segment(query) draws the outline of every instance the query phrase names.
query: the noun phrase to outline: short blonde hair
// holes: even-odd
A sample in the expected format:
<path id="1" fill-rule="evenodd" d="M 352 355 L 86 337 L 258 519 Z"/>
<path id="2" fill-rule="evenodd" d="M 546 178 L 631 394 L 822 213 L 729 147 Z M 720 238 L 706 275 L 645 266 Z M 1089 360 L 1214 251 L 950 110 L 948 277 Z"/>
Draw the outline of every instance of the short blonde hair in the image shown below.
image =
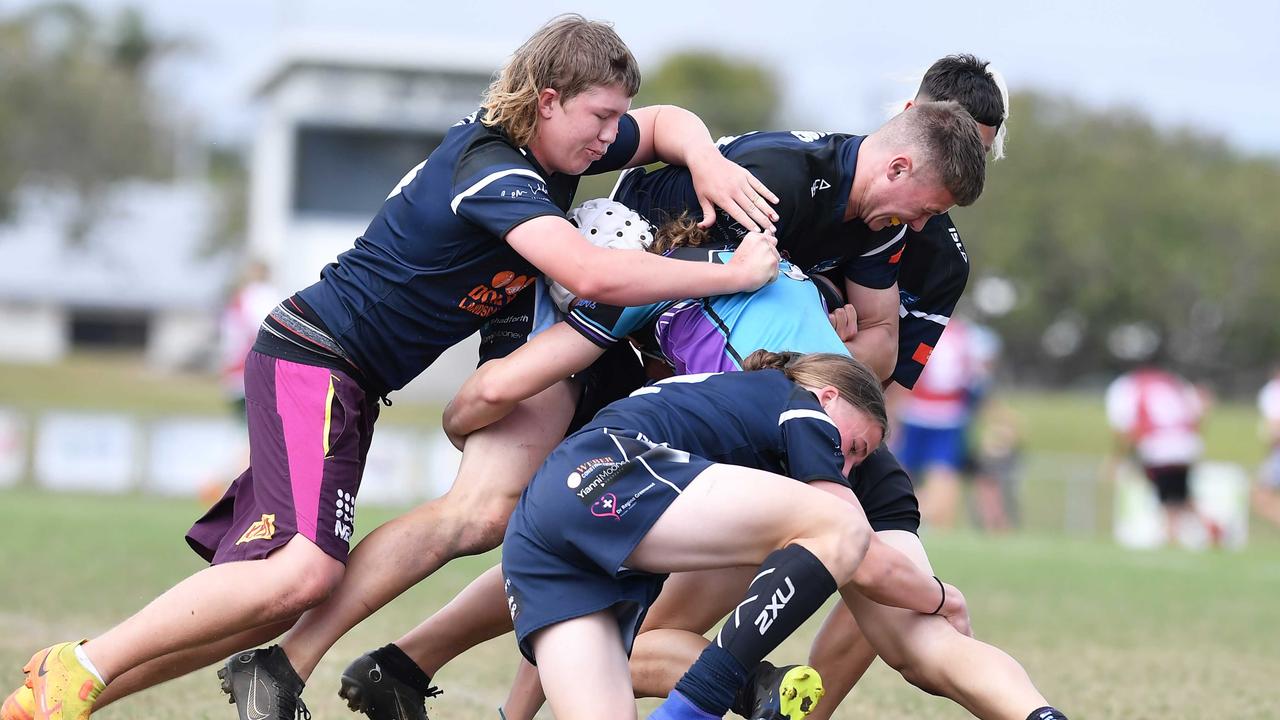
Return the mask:
<path id="1" fill-rule="evenodd" d="M 550 88 L 558 92 L 562 103 L 593 87 L 620 85 L 630 98 L 638 92 L 641 78 L 639 68 L 634 56 L 608 23 L 588 20 L 577 14 L 564 14 L 552 19 L 517 49 L 489 86 L 482 104 L 485 111 L 482 120 L 486 126 L 500 126 L 518 148 L 527 145 L 536 133 L 538 96 L 543 89 Z"/>

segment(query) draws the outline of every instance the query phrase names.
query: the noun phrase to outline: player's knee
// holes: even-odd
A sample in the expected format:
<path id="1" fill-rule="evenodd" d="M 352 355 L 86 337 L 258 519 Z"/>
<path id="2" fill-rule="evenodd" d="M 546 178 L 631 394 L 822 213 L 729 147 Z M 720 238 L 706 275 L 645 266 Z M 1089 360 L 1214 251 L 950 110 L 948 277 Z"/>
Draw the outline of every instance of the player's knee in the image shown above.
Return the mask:
<path id="1" fill-rule="evenodd" d="M 265 613 L 264 619 L 274 621 L 292 618 L 327 600 L 341 582 L 346 568 L 342 563 L 312 546 L 308 552 L 298 552 L 289 554 L 277 553 L 268 560 L 274 563 L 273 572 L 279 579 L 279 584 Z"/>
<path id="2" fill-rule="evenodd" d="M 919 689 L 934 695 L 941 694 L 941 679 L 944 674 L 941 667 L 942 655 L 935 652 L 930 652 L 931 643 L 923 647 L 912 647 L 889 643 L 886 647 L 878 648 L 880 657 L 885 663 L 896 671 L 908 682 Z"/>
<path id="3" fill-rule="evenodd" d="M 838 585 L 843 585 L 852 579 L 855 571 L 865 555 L 871 538 L 871 530 L 864 519 L 856 513 L 837 506 L 831 508 L 820 525 L 815 529 L 816 541 L 815 555 L 819 557 L 830 572 Z"/>

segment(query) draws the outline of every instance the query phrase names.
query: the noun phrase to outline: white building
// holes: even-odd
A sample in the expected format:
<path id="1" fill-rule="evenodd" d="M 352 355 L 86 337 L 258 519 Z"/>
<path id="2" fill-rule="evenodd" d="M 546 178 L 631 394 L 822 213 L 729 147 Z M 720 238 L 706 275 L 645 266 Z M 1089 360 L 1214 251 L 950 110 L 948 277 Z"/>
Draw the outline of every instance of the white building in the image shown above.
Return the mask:
<path id="1" fill-rule="evenodd" d="M 252 253 L 269 263 L 275 285 L 290 292 L 315 282 L 322 267 L 352 245 L 402 176 L 428 156 L 452 125 L 478 108 L 483 92 L 505 55 L 493 49 L 424 39 L 410 45 L 345 39 L 300 38 L 291 42 L 254 90 L 261 109 L 251 162 L 249 242 Z M 443 356 L 412 392 L 444 400 L 475 363 L 475 340 Z"/>
<path id="2" fill-rule="evenodd" d="M 68 196 L 31 190 L 22 193 L 13 220 L 0 228 L 0 361 L 54 363 L 76 347 L 123 349 L 143 352 L 149 365 L 170 368 L 202 362 L 216 331 L 216 316 L 231 268 L 227 258 L 208 256 L 205 247 L 214 219 L 210 187 L 198 182 L 156 183 L 139 181 L 118 184 L 104 204 L 103 212 L 86 237 L 78 242 L 69 241 L 66 224 L 72 208 Z"/>

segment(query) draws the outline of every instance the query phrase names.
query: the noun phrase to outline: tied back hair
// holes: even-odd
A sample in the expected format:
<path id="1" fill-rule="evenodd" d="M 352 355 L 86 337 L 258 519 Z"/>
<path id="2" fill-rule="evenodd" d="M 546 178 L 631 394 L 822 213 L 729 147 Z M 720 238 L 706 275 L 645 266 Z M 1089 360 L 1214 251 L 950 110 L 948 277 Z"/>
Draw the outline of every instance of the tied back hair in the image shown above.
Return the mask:
<path id="1" fill-rule="evenodd" d="M 829 385 L 835 387 L 843 399 L 873 419 L 879 426 L 884 437 L 888 437 L 888 422 L 881 382 L 865 364 L 849 356 L 833 353 L 774 352 L 760 349 L 747 356 L 742 364 L 744 371 L 767 369 L 778 369 L 792 381 L 806 387 L 819 388 Z"/>
<path id="2" fill-rule="evenodd" d="M 679 216 L 665 221 L 654 233 L 654 240 L 647 249 L 651 252 L 662 255 L 680 247 L 698 247 L 709 238 L 707 230 L 698 226 L 698 222 L 686 211 Z"/>

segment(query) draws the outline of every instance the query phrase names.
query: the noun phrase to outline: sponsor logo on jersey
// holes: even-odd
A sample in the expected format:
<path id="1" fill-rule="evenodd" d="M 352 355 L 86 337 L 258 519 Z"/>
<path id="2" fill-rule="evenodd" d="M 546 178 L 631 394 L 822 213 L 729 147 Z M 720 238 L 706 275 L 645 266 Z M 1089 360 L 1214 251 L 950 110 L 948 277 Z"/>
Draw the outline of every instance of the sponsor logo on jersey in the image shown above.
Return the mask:
<path id="1" fill-rule="evenodd" d="M 812 131 L 791 131 L 792 135 L 801 141 L 811 143 L 817 141 L 828 134 L 824 132 Z"/>
<path id="2" fill-rule="evenodd" d="M 933 347 L 924 343 L 920 343 L 912 355 L 913 360 L 922 366 L 927 364 L 933 350 Z"/>
<path id="3" fill-rule="evenodd" d="M 458 307 L 475 315 L 486 318 L 492 316 L 521 291 L 536 282 L 536 276 L 525 275 L 506 270 L 498 273 L 487 283 L 478 284 L 460 300 Z"/>
<path id="4" fill-rule="evenodd" d="M 811 186 L 811 197 L 815 197 L 817 192 L 821 190 L 829 189 L 832 185 L 824 179 L 819 178 L 814 180 Z"/>
<path id="5" fill-rule="evenodd" d="M 267 514 L 263 513 L 260 520 L 254 522 L 240 537 L 235 544 L 238 545 L 256 540 L 267 540 L 273 538 L 275 531 L 275 514 Z"/>
<path id="6" fill-rule="evenodd" d="M 841 262 L 841 258 L 832 258 L 819 261 L 809 267 L 806 271 L 807 274 L 812 275 L 822 273 L 834 269 L 839 266 Z"/>
<path id="7" fill-rule="evenodd" d="M 517 199 L 524 197 L 530 197 L 540 195 L 547 196 L 548 192 L 544 183 L 528 183 L 525 189 L 504 189 L 500 191 L 499 196 Z"/>
<path id="8" fill-rule="evenodd" d="M 959 235 L 955 227 L 949 228 L 949 233 L 956 248 L 966 263 L 968 263 L 967 254 Z"/>

